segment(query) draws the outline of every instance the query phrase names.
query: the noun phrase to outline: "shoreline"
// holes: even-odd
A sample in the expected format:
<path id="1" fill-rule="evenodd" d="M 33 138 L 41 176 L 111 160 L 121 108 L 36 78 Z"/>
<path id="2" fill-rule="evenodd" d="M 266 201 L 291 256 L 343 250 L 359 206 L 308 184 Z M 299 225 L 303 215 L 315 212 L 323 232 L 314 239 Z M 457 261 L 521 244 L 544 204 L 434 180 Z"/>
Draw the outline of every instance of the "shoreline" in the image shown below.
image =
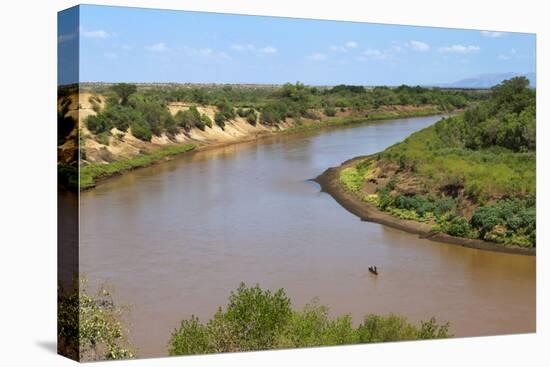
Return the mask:
<path id="1" fill-rule="evenodd" d="M 351 193 L 347 192 L 342 186 L 339 181 L 339 174 L 341 170 L 353 164 L 358 161 L 368 158 L 370 156 L 359 156 L 346 161 L 339 166 L 329 168 L 312 180 L 321 186 L 321 191 L 331 195 L 342 207 L 358 217 L 363 221 L 371 222 L 380 224 L 413 234 L 417 234 L 421 238 L 423 238 L 438 242 L 482 250 L 512 254 L 530 256 L 536 256 L 536 249 L 530 248 L 524 248 L 517 246 L 507 246 L 492 242 L 476 239 L 471 239 L 459 237 L 455 237 L 441 232 L 433 232 L 429 224 L 408 220 L 399 219 L 386 212 L 380 210 L 372 204 L 366 203 Z"/>
<path id="2" fill-rule="evenodd" d="M 79 192 L 90 191 L 109 180 L 120 176 L 128 172 L 143 168 L 149 167 L 164 162 L 170 161 L 184 155 L 195 154 L 201 152 L 249 142 L 258 141 L 279 135 L 290 135 L 325 129 L 355 125 L 366 123 L 392 120 L 397 119 L 421 117 L 443 115 L 449 112 L 437 111 L 430 109 L 424 111 L 406 112 L 399 113 L 396 116 L 387 114 L 362 117 L 349 117 L 331 118 L 323 120 L 317 123 L 304 125 L 297 125 L 284 129 L 269 132 L 265 132 L 229 141 L 209 143 L 202 143 L 194 144 L 190 142 L 182 144 L 175 144 L 164 148 L 175 147 L 181 147 L 187 144 L 193 144 L 193 148 L 179 153 L 166 155 L 158 159 L 152 160 L 146 164 L 120 170 L 112 173 L 99 176 L 95 179 L 93 185 L 82 186 L 79 178 Z M 116 161 L 112 163 L 124 162 L 125 161 Z M 145 157 L 141 155 L 133 158 Z"/>

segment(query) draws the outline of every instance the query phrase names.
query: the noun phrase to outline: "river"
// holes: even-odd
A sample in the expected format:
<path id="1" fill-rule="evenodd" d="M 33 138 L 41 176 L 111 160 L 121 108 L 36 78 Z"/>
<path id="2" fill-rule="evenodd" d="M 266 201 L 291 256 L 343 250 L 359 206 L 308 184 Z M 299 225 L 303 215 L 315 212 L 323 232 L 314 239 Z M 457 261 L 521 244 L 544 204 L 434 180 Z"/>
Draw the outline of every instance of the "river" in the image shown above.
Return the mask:
<path id="1" fill-rule="evenodd" d="M 340 206 L 329 195 L 321 193 L 317 184 L 308 180 L 354 156 L 374 153 L 402 140 L 413 132 L 437 122 L 439 116 L 386 121 L 269 138 L 185 155 L 171 161 L 131 172 L 106 182 L 95 189 L 81 194 L 80 253 L 80 272 L 89 279 L 91 287 L 103 282 L 112 287 L 116 304 L 132 306 L 128 319 L 131 342 L 137 347 L 140 358 L 167 355 L 167 342 L 180 321 L 194 314 L 204 321 L 211 317 L 218 307 L 226 303 L 230 291 L 236 289 L 241 281 L 272 289 L 284 288 L 296 307 L 301 307 L 315 297 L 328 306 L 332 315 L 350 313 L 357 324 L 366 313 L 399 313 L 416 322 L 434 316 L 440 321 L 449 321 L 454 336 L 469 336 L 535 332 L 535 257 L 489 252 L 434 242 L 374 223 L 363 222 Z M 378 278 L 368 273 L 368 266 L 376 264 L 380 272 Z"/>

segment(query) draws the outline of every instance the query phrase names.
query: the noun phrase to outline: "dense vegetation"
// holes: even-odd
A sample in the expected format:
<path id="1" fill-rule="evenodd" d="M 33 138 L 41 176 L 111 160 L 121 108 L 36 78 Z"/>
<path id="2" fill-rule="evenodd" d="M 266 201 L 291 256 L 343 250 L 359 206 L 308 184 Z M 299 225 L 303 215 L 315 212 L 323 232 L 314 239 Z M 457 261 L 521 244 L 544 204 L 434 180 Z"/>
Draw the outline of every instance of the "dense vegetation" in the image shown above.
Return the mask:
<path id="1" fill-rule="evenodd" d="M 464 107 L 469 103 L 476 103 L 487 95 L 482 91 L 460 91 L 401 86 L 397 88 L 379 87 L 368 89 L 361 86 L 310 87 L 299 83 L 268 87 L 256 86 L 188 86 L 174 85 L 164 86 L 120 83 L 112 85 L 83 86 L 83 90 L 93 92 L 88 101 L 95 114 L 89 116 L 84 120 L 89 133 L 82 129 L 78 135 L 80 146 L 86 148 L 86 139 L 92 139 L 105 146 L 125 141 L 126 132 L 143 141 L 150 142 L 154 136 L 165 135 L 176 143 L 176 135 L 180 133 L 189 134 L 191 129 L 199 129 L 203 131 L 216 125 L 223 129 L 229 121 L 241 118 L 251 125 L 261 124 L 274 126 L 290 117 L 294 122 L 294 127 L 285 131 L 292 131 L 390 118 L 421 116 Z M 116 161 L 106 164 L 87 163 L 88 148 L 78 150 L 83 163 L 80 173 L 80 188 L 85 189 L 94 186 L 97 178 L 112 175 L 130 169 L 143 166 L 164 157 L 164 153 L 174 154 L 181 148 L 169 148 L 158 153 L 143 153 L 132 159 L 117 161 L 109 149 L 99 148 L 102 161 Z M 59 145 L 61 145 L 75 126 L 73 119 L 67 115 L 69 98 L 72 89 L 60 90 L 61 102 L 58 119 L 59 131 Z M 78 172 L 76 166 L 63 165 L 59 171 L 60 182 L 73 189 L 78 187 Z M 172 114 L 168 107 L 171 102 L 182 102 L 189 106 Z M 408 108 L 401 110 L 401 104 L 406 104 Z"/>
<path id="2" fill-rule="evenodd" d="M 58 347 L 60 353 L 74 359 L 82 361 L 115 360 L 134 358 L 134 355 L 126 339 L 126 335 L 123 325 L 120 320 L 125 308 L 115 306 L 110 293 L 104 288 L 100 288 L 96 294 L 89 294 L 86 287 L 86 280 L 80 281 L 80 287 L 75 287 L 72 291 L 60 289 L 58 293 L 58 336 L 59 340 Z"/>
<path id="3" fill-rule="evenodd" d="M 367 195 L 364 199 L 375 203 L 382 209 L 390 212 L 399 218 L 434 223 L 434 229 L 456 236 L 483 239 L 501 243 L 526 247 L 536 247 L 535 201 L 536 181 L 535 91 L 529 88 L 527 79 L 519 77 L 504 82 L 492 89 L 490 98 L 469 109 L 465 113 L 443 120 L 428 128 L 413 134 L 402 142 L 387 149 L 373 160 L 362 161 L 362 166 L 352 167 L 341 173 L 341 179 L 347 190 L 358 192 L 363 186 L 364 182 L 376 167 L 394 173 L 392 179 L 374 195 Z M 414 191 L 399 189 L 402 182 L 413 182 Z"/>
<path id="4" fill-rule="evenodd" d="M 211 105 L 217 108 L 213 121 L 223 129 L 226 122 L 240 116 L 253 126 L 258 122 L 268 125 L 274 125 L 288 118 L 302 118 L 319 119 L 318 111 L 329 117 L 334 117 L 338 111 L 350 110 L 357 113 L 375 110 L 382 106 L 410 105 L 421 106 L 433 106 L 434 112 L 451 110 L 464 107 L 470 102 L 484 97 L 482 92 L 449 91 L 433 88 L 401 86 L 397 88 L 379 87 L 369 89 L 359 86 L 350 86 L 342 85 L 330 88 L 309 87 L 300 83 L 292 84 L 288 83 L 280 87 L 267 88 L 263 87 L 235 88 L 228 86 L 192 87 L 148 87 L 140 88 L 132 84 L 121 83 L 105 87 L 95 87 L 94 91 L 106 96 L 106 106 L 102 112 L 97 102 L 90 101 L 97 115 L 89 116 L 86 121 L 88 129 L 94 134 L 106 141 L 105 137 L 113 127 L 125 132 L 130 128 L 133 135 L 142 140 L 149 141 L 153 135 L 160 135 L 164 130 L 170 135 L 176 134 L 179 127 L 187 131 L 192 128 L 204 129 L 212 126 L 212 119 L 206 115 L 201 115 L 195 107 L 179 112 L 173 117 L 166 106 L 171 102 L 184 102 L 197 105 Z"/>
<path id="5" fill-rule="evenodd" d="M 274 349 L 338 345 L 364 343 L 424 339 L 444 338 L 449 337 L 447 324 L 440 325 L 433 319 L 423 322 L 418 326 L 408 323 L 404 317 L 392 314 L 386 317 L 368 314 L 357 328 L 353 326 L 351 317 L 346 315 L 330 319 L 327 307 L 319 304 L 316 299 L 301 310 L 292 310 L 291 301 L 282 288 L 273 293 L 268 290 L 263 290 L 258 286 L 246 287 L 242 282 L 238 289 L 230 295 L 226 309 L 219 308 L 214 317 L 205 324 L 195 317 L 182 321 L 178 329 L 174 331 L 169 342 L 169 355 L 182 355 Z"/>

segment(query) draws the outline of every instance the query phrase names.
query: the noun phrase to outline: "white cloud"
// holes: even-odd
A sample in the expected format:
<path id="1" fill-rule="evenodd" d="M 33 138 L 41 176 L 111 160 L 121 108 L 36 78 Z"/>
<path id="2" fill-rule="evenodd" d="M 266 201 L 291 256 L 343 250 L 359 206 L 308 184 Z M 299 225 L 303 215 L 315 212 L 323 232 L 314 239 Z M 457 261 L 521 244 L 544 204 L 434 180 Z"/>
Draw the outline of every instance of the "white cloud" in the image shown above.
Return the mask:
<path id="1" fill-rule="evenodd" d="M 103 30 L 95 30 L 91 31 L 82 31 L 82 35 L 85 37 L 90 38 L 97 38 L 102 39 L 111 37 L 109 36 L 111 35 L 107 32 Z"/>
<path id="2" fill-rule="evenodd" d="M 238 51 L 253 51 L 255 48 L 256 47 L 252 44 L 233 44 L 231 47 L 231 49 Z"/>
<path id="3" fill-rule="evenodd" d="M 359 58 L 362 60 L 383 60 L 388 58 L 389 56 L 388 52 L 379 50 L 380 49 L 368 49 L 363 52 L 361 57 Z"/>
<path id="4" fill-rule="evenodd" d="M 492 38 L 498 38 L 506 35 L 507 34 L 503 32 L 493 31 L 481 31 L 481 35 L 485 37 Z"/>
<path id="5" fill-rule="evenodd" d="M 426 43 L 419 41 L 413 40 L 409 42 L 410 47 L 414 50 L 423 52 L 426 51 L 430 50 L 430 46 Z"/>
<path id="6" fill-rule="evenodd" d="M 511 58 L 508 56 L 503 54 L 499 54 L 498 57 L 499 60 L 508 60 Z"/>
<path id="7" fill-rule="evenodd" d="M 326 60 L 327 58 L 327 56 L 325 54 L 316 52 L 318 53 L 314 53 L 308 56 L 308 58 L 313 60 L 318 61 Z"/>
<path id="8" fill-rule="evenodd" d="M 278 50 L 274 47 L 269 45 L 264 47 L 258 48 L 256 45 L 252 44 L 234 44 L 230 46 L 232 50 L 240 52 L 251 52 L 259 54 L 273 54 L 277 53 Z"/>
<path id="9" fill-rule="evenodd" d="M 329 45 L 329 49 L 330 51 L 339 52 L 347 52 L 347 51 L 346 47 L 342 46 L 331 45 L 330 47 Z"/>
<path id="10" fill-rule="evenodd" d="M 457 53 L 462 54 L 476 52 L 480 50 L 480 46 L 470 45 L 465 45 L 457 44 L 452 46 L 440 47 L 439 50 L 440 52 L 447 53 Z"/>
<path id="11" fill-rule="evenodd" d="M 260 49 L 261 54 L 262 53 L 267 54 L 273 54 L 277 52 L 277 49 L 275 47 L 271 46 L 267 46 Z"/>
<path id="12" fill-rule="evenodd" d="M 147 47 L 146 48 L 147 50 L 155 52 L 163 52 L 168 51 L 168 48 L 164 42 L 160 42 Z"/>
<path id="13" fill-rule="evenodd" d="M 353 41 L 348 41 L 342 45 L 333 45 L 329 46 L 329 50 L 335 52 L 347 52 L 348 50 L 357 48 L 359 46 L 357 42 Z"/>

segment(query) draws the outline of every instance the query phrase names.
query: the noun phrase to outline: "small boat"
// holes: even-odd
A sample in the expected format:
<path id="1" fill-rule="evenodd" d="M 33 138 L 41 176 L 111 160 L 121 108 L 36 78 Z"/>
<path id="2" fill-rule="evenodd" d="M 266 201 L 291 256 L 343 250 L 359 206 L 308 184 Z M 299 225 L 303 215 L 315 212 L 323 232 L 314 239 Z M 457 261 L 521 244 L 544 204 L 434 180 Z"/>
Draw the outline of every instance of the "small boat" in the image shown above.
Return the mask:
<path id="1" fill-rule="evenodd" d="M 378 275 L 377 267 L 375 265 L 374 267 L 372 266 L 368 268 L 369 272 L 373 273 L 374 275 Z"/>

